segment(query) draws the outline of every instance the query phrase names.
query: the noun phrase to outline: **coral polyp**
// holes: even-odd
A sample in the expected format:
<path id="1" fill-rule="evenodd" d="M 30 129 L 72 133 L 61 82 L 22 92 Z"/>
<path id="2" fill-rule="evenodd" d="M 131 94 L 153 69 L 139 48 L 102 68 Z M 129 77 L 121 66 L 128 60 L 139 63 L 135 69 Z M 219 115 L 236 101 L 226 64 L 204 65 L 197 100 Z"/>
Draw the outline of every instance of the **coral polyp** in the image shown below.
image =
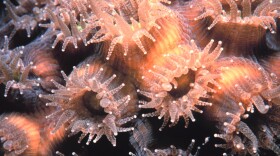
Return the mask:
<path id="1" fill-rule="evenodd" d="M 0 83 L 4 83 L 6 85 L 5 92 L 4 96 L 7 96 L 8 92 L 9 92 L 10 88 L 15 88 L 19 89 L 21 94 L 23 94 L 23 89 L 27 88 L 31 88 L 33 86 L 38 85 L 35 80 L 30 80 L 29 81 L 28 76 L 33 64 L 32 62 L 27 66 L 25 67 L 21 58 L 20 58 L 23 53 L 23 51 L 24 47 L 19 47 L 13 50 L 9 50 L 9 43 L 8 38 L 9 37 L 5 36 L 5 40 L 4 47 L 1 51 L 0 56 L 1 61 L 0 65 L 1 75 L 0 79 Z"/>
<path id="2" fill-rule="evenodd" d="M 21 30 L 26 30 L 28 38 L 29 37 L 31 37 L 31 31 L 34 30 L 38 23 L 36 17 L 28 15 L 24 15 L 20 16 L 16 13 L 20 12 L 21 14 L 25 12 L 26 14 L 27 10 L 23 7 L 18 7 L 14 6 L 14 4 L 9 0 L 4 1 L 5 6 L 6 5 L 8 12 L 9 15 L 12 20 L 11 21 L 14 27 L 14 28 L 10 35 L 9 39 L 10 39 L 15 35 L 16 31 Z M 36 15 L 35 7 L 33 10 L 35 14 L 33 15 Z M 34 8 L 35 6 L 35 4 L 34 3 L 33 6 Z"/>
<path id="3" fill-rule="evenodd" d="M 162 156 L 235 155 L 269 156 L 280 155 L 279 139 L 280 135 L 280 122 L 279 118 L 280 102 L 280 39 L 279 34 L 280 0 L 5 0 L 0 6 L 0 96 L 0 155 L 21 155 L 25 156 L 46 155 L 73 155 L 77 156 L 100 155 Z"/>
<path id="4" fill-rule="evenodd" d="M 32 117 L 30 116 L 13 113 L 11 114 L 5 114 L 1 115 L 1 121 L 0 132 L 1 142 L 3 143 L 3 147 L 5 151 L 5 155 L 9 156 L 12 155 L 28 155 L 32 156 L 39 155 L 47 155 L 51 153 L 52 147 L 54 147 L 55 143 L 59 141 L 63 138 L 64 134 L 64 130 L 60 129 L 57 134 L 51 136 L 48 129 L 46 126 L 44 132 L 41 130 L 41 126 L 45 126 L 50 122 L 41 122 L 37 120 L 43 116 L 39 115 L 34 115 L 37 119 L 30 118 Z M 44 139 L 49 138 L 46 140 Z"/>
<path id="5" fill-rule="evenodd" d="M 275 0 L 276 1 L 267 0 L 261 1 L 239 0 L 241 1 L 228 0 L 224 1 L 220 0 L 213 0 L 207 1 L 190 1 L 185 7 L 184 16 L 190 19 L 189 24 L 193 30 L 196 41 L 203 46 L 207 44 L 210 39 L 221 40 L 224 44 L 225 51 L 224 55 L 244 56 L 252 54 L 261 53 L 260 47 L 265 48 L 265 43 L 264 39 L 267 32 L 266 30 L 273 34 L 276 33 L 277 29 L 276 23 L 279 16 L 279 1 Z"/>
<path id="6" fill-rule="evenodd" d="M 1 123 L 6 123 L 4 124 L 6 125 L 2 124 L 2 125 L 0 129 L 1 131 L 1 139 L 4 143 L 3 144 L 3 148 L 8 151 L 10 155 L 19 155 L 23 153 L 27 149 L 29 149 L 27 153 L 32 152 L 36 149 L 39 144 L 40 139 L 39 135 L 39 128 L 36 124 L 31 122 L 31 123 L 26 119 L 20 116 L 12 115 L 8 116 L 6 116 L 1 118 Z M 9 134 L 10 130 L 15 132 L 13 135 Z M 24 132 L 28 130 L 28 133 Z M 31 146 L 34 145 L 35 147 Z"/>
<path id="7" fill-rule="evenodd" d="M 131 134 L 130 141 L 131 145 L 136 149 L 137 149 L 137 153 L 129 152 L 129 155 L 134 156 L 146 155 L 153 156 L 157 156 L 166 155 L 175 156 L 180 155 L 187 156 L 198 156 L 199 154 L 200 147 L 197 147 L 197 149 L 194 155 L 192 153 L 192 151 L 195 145 L 195 141 L 193 138 L 190 143 L 186 150 L 181 149 L 177 149 L 174 145 L 170 145 L 169 147 L 162 149 L 156 149 L 152 150 L 149 146 L 153 143 L 152 137 L 153 139 L 150 124 L 146 120 L 142 121 L 139 121 L 139 119 L 136 123 L 135 128 L 132 135 Z M 150 138 L 148 139 L 143 139 L 141 138 Z"/>
<path id="8" fill-rule="evenodd" d="M 147 114 L 143 114 L 143 117 L 149 117 L 156 116 L 160 119 L 164 116 L 164 122 L 160 130 L 168 123 L 169 117 L 173 125 L 176 125 L 180 117 L 183 117 L 186 123 L 185 127 L 187 127 L 189 122 L 189 117 L 194 123 L 195 119 L 191 111 L 194 111 L 202 113 L 203 111 L 198 109 L 197 106 L 211 106 L 211 103 L 202 100 L 199 98 L 209 98 L 208 92 L 215 92 L 207 86 L 209 82 L 214 85 L 218 85 L 215 80 L 220 75 L 216 74 L 209 74 L 207 68 L 211 63 L 217 59 L 222 51 L 221 42 L 219 42 L 217 47 L 210 53 L 210 49 L 214 41 L 213 40 L 202 50 L 198 49 L 193 40 L 191 46 L 179 46 L 177 50 L 172 51 L 167 54 L 162 56 L 161 64 L 155 64 L 152 69 L 145 70 L 146 73 L 143 73 L 142 79 L 144 80 L 143 84 L 145 87 L 145 91 L 137 91 L 151 99 L 149 102 L 141 101 L 140 108 L 155 108 L 156 112 Z M 189 72 L 194 72 L 194 81 L 188 84 L 179 84 L 176 79 L 191 79 Z M 173 97 L 171 91 L 185 87 L 183 90 L 185 93 L 178 97 Z M 187 91 L 186 91 L 186 87 L 192 87 Z M 172 52 L 178 52 L 175 56 Z M 183 82 L 188 82 L 188 80 L 183 80 Z M 190 51 L 189 54 L 184 51 Z"/>
<path id="9" fill-rule="evenodd" d="M 148 54 L 144 47 L 140 39 L 144 36 L 150 39 L 154 42 L 156 41 L 154 37 L 149 33 L 149 30 L 154 27 L 160 30 L 160 26 L 156 22 L 157 19 L 163 18 L 167 16 L 172 17 L 172 12 L 163 5 L 160 0 L 151 1 L 147 0 L 142 1 L 136 2 L 131 1 L 126 3 L 136 3 L 132 5 L 137 5 L 136 15 L 134 14 L 130 15 L 129 19 L 125 19 L 129 17 L 123 17 L 115 11 L 111 9 L 109 13 L 107 13 L 102 11 L 94 1 L 92 1 L 91 6 L 97 18 L 102 19 L 100 22 L 101 29 L 91 38 L 89 42 L 98 42 L 106 40 L 111 40 L 111 42 L 108 53 L 106 58 L 108 61 L 110 57 L 117 43 L 118 44 L 122 44 L 124 51 L 124 55 L 127 55 L 129 45 L 136 44 L 144 54 Z M 117 8 L 120 12 L 125 11 L 122 7 Z"/>
<path id="10" fill-rule="evenodd" d="M 276 27 L 276 23 L 274 19 L 278 17 L 279 15 L 279 2 L 271 0 L 266 0 L 262 2 L 255 8 L 254 7 L 254 12 L 250 11 L 252 10 L 252 2 L 249 0 L 242 0 L 242 2 L 238 4 L 235 1 L 231 0 L 227 0 L 226 2 L 228 6 L 229 4 L 229 10 L 230 11 L 226 12 L 223 7 L 224 4 L 218 0 L 212 0 L 208 1 L 201 1 L 200 3 L 202 8 L 205 8 L 205 11 L 200 15 L 193 20 L 198 20 L 202 19 L 206 17 L 211 17 L 213 18 L 213 22 L 211 24 L 207 29 L 211 29 L 218 23 L 228 23 L 226 22 L 233 23 L 246 24 L 250 25 L 259 26 L 263 27 L 264 29 L 268 29 L 273 33 L 275 33 Z M 238 10 L 238 5 L 241 5 L 242 9 L 242 11 Z"/>
<path id="11" fill-rule="evenodd" d="M 108 40 L 111 42 L 106 59 L 109 60 L 112 53 L 117 44 L 121 44 L 124 50 L 124 55 L 127 55 L 129 46 L 136 44 L 139 49 L 145 54 L 147 53 L 140 39 L 145 36 L 155 42 L 155 38 L 148 32 L 154 27 L 160 30 L 160 26 L 156 22 L 158 19 L 167 17 L 173 17 L 175 14 L 160 2 L 171 3 L 168 1 L 162 1 L 158 0 L 152 1 L 147 0 L 139 1 L 123 1 L 117 2 L 111 1 L 95 1 L 85 1 L 80 3 L 74 2 L 67 4 L 60 2 L 63 7 L 56 11 L 57 15 L 47 8 L 46 10 L 52 22 L 51 24 L 40 24 L 44 27 L 50 27 L 56 30 L 60 30 L 52 46 L 54 48 L 59 41 L 63 41 L 62 51 L 64 52 L 68 43 L 72 43 L 76 49 L 78 48 L 77 44 L 78 40 L 83 40 L 84 44 L 97 43 Z M 135 11 L 131 11 L 130 9 L 136 9 Z M 89 40 L 86 39 L 90 36 Z M 78 9 L 74 8 L 78 6 Z"/>
<path id="12" fill-rule="evenodd" d="M 133 127 L 126 128 L 122 126 L 136 117 L 134 113 L 137 111 L 135 104 L 136 100 L 136 94 L 133 90 L 133 86 L 130 84 L 121 83 L 120 78 L 122 76 L 117 76 L 110 68 L 96 61 L 92 63 L 90 58 L 89 64 L 81 64 L 77 69 L 76 66 L 68 78 L 63 71 L 62 74 L 66 82 L 65 86 L 61 85 L 54 81 L 53 82 L 57 88 L 57 90 L 51 90 L 55 94 L 45 95 L 38 95 L 42 98 L 50 100 L 50 102 L 45 104 L 48 106 L 54 106 L 58 108 L 57 111 L 47 116 L 47 118 L 59 118 L 51 133 L 55 133 L 62 125 L 69 122 L 70 124 L 67 128 L 71 130 L 71 133 L 75 133 L 82 132 L 79 142 L 89 133 L 89 137 L 87 143 L 88 145 L 94 138 L 93 142 L 97 142 L 104 134 L 112 144 L 116 147 L 116 141 L 115 137 L 120 132 L 125 132 L 133 130 Z"/>
<path id="13" fill-rule="evenodd" d="M 232 58 L 227 58 L 229 59 L 224 59 L 218 62 L 217 65 L 221 62 L 221 68 L 214 66 L 214 67 L 221 76 L 221 80 L 217 82 L 222 86 L 223 90 L 227 90 L 235 97 L 236 101 L 245 104 L 245 109 L 248 111 L 253 111 L 253 104 L 257 108 L 259 112 L 264 114 L 269 110 L 269 106 L 264 104 L 263 98 L 269 101 L 278 96 L 279 92 L 279 86 L 273 82 L 273 77 L 276 75 L 272 73 L 271 74 L 267 73 L 262 67 L 257 64 L 246 59 Z M 245 77 L 241 78 L 241 76 L 242 75 Z M 254 77 L 250 76 L 254 74 Z"/>
<path id="14" fill-rule="evenodd" d="M 220 73 L 220 77 L 217 81 L 221 86 L 223 91 L 227 91 L 228 95 L 225 97 L 221 95 L 220 91 L 215 94 L 212 99 L 215 105 L 209 109 L 211 115 L 215 116 L 214 119 L 220 122 L 219 128 L 223 134 L 216 134 L 213 136 L 224 139 L 227 143 L 226 145 L 215 145 L 218 147 L 229 148 L 233 148 L 233 153 L 249 153 L 252 155 L 257 154 L 262 138 L 257 137 L 253 129 L 259 129 L 255 128 L 251 129 L 246 123 L 241 121 L 246 119 L 250 116 L 248 112 L 253 113 L 255 107 L 260 114 L 269 114 L 270 108 L 274 105 L 279 105 L 279 102 L 274 101 L 273 99 L 279 97 L 279 83 L 275 81 L 275 74 L 266 72 L 261 66 L 248 59 L 234 57 L 230 58 L 224 58 L 218 61 L 213 67 L 214 73 Z M 265 147 L 272 150 L 277 154 L 279 149 L 275 149 L 275 145 L 273 141 Z M 273 140 L 274 135 L 269 135 L 269 131 L 265 131 L 264 137 L 269 137 Z M 267 127 L 262 122 L 260 127 Z M 219 112 L 222 108 L 225 112 L 223 113 Z M 259 120 L 257 116 L 255 120 Z"/>

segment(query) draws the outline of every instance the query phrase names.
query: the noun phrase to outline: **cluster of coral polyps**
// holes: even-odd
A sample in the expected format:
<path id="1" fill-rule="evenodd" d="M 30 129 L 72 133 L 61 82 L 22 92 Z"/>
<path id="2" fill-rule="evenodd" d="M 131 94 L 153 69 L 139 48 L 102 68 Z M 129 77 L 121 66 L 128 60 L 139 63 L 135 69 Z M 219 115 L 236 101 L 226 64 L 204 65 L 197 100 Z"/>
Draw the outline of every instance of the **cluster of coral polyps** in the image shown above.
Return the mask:
<path id="1" fill-rule="evenodd" d="M 112 155 L 183 156 L 202 155 L 280 155 L 280 148 L 277 144 L 280 136 L 280 24 L 280 0 L 129 0 L 5 0 L 1 6 L 0 27 L 0 94 L 0 131 L 1 143 L 0 154 L 9 155 L 73 155 L 99 155 L 90 149 L 93 143 L 102 144 L 101 148 L 107 148 L 109 141 L 116 149 L 123 148 L 123 144 L 131 144 L 125 153 L 112 151 Z M 185 143 L 191 142 L 188 148 L 183 148 L 178 141 L 162 141 L 161 134 L 174 128 L 176 133 L 191 136 Z M 196 147 L 194 139 L 201 140 L 206 137 L 202 147 Z M 161 128 L 152 117 L 164 120 Z M 168 139 L 177 136 L 174 132 L 164 134 Z M 195 131 L 195 125 L 203 125 L 203 130 Z M 120 131 L 128 135 L 118 141 Z M 68 140 L 75 139 L 75 143 Z M 193 147 L 197 148 L 195 153 Z M 168 124 L 170 128 L 165 128 Z M 103 138 L 107 138 L 105 143 Z"/>

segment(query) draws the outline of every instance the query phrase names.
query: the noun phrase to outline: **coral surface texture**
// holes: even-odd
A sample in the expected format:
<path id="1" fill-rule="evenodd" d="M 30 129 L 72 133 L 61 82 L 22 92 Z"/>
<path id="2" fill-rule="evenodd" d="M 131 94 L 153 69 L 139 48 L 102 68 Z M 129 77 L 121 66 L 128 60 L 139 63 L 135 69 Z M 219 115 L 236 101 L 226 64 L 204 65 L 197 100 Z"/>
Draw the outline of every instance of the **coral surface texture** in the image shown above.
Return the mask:
<path id="1" fill-rule="evenodd" d="M 280 156 L 280 0 L 5 0 L 0 2 L 0 156 L 153 156 Z"/>

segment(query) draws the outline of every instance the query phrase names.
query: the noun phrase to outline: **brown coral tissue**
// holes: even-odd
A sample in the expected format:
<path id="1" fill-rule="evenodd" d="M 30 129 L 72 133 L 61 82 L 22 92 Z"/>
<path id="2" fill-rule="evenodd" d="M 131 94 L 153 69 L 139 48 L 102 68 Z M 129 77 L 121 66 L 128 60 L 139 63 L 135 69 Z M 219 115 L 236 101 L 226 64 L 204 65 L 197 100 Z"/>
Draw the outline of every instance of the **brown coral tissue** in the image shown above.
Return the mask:
<path id="1" fill-rule="evenodd" d="M 177 156 L 280 156 L 280 10 L 280 0 L 5 0 L 0 2 L 0 155 L 7 156 Z"/>

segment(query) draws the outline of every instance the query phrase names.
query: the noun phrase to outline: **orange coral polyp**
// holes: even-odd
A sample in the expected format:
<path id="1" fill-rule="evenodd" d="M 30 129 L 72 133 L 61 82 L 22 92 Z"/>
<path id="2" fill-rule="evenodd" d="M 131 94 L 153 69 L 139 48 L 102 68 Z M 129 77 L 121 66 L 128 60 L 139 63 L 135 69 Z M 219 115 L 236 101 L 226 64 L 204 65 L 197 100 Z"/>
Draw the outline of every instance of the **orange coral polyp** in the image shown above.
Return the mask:
<path id="1" fill-rule="evenodd" d="M 105 41 L 106 40 L 110 40 L 111 42 L 106 59 L 109 60 L 117 44 L 121 44 L 124 50 L 124 55 L 126 56 L 128 52 L 128 48 L 133 44 L 136 44 L 139 49 L 145 54 L 147 54 L 147 51 L 142 43 L 140 39 L 144 36 L 155 42 L 156 40 L 149 31 L 154 27 L 160 30 L 160 26 L 156 22 L 157 19 L 168 17 L 174 17 L 172 11 L 167 8 L 158 1 L 143 0 L 138 2 L 137 1 L 138 7 L 137 15 L 139 19 L 137 21 L 133 17 L 134 15 L 132 14 L 128 21 L 118 13 L 110 5 L 110 3 L 102 2 L 110 8 L 110 11 L 106 12 L 101 10 L 102 9 L 98 6 L 98 2 L 91 1 L 91 8 L 96 16 L 100 19 L 101 24 L 100 25 L 101 29 L 88 41 L 89 43 Z M 121 7 L 117 9 L 122 9 Z"/>
<path id="2" fill-rule="evenodd" d="M 250 60 L 238 58 L 225 58 L 221 60 L 216 65 L 220 64 L 221 67 L 214 66 L 216 73 L 220 73 L 221 78 L 218 81 L 224 91 L 228 91 L 234 96 L 237 103 L 241 102 L 244 106 L 247 111 L 253 111 L 253 103 L 260 112 L 264 114 L 269 110 L 269 106 L 264 104 L 263 98 L 269 100 L 272 96 L 273 88 L 277 86 L 273 86 L 273 81 L 270 74 L 269 74 L 261 67 L 255 63 Z"/>
<path id="3" fill-rule="evenodd" d="M 265 0 L 260 4 L 256 7 L 253 13 L 251 13 L 251 8 L 252 2 L 243 0 L 241 4 L 243 8 L 242 9 L 242 16 L 240 11 L 238 10 L 238 6 L 236 2 L 232 0 L 227 0 L 228 6 L 229 4 L 230 9 L 228 13 L 224 10 L 223 11 L 224 4 L 221 3 L 220 0 L 211 0 L 209 1 L 202 1 L 201 0 L 200 5 L 205 8 L 205 12 L 198 16 L 199 17 L 194 18 L 194 20 L 198 20 L 202 19 L 206 17 L 212 17 L 213 19 L 212 23 L 211 24 L 208 28 L 208 30 L 212 29 L 217 23 L 238 23 L 242 25 L 246 24 L 249 25 L 260 26 L 271 31 L 271 33 L 275 33 L 276 27 L 276 23 L 274 19 L 275 17 L 279 16 L 278 12 L 280 7 L 280 3 L 276 1 L 266 0 Z M 273 12 L 273 14 L 270 13 Z"/>
<path id="4" fill-rule="evenodd" d="M 149 68 L 145 68 L 142 72 L 143 90 L 138 90 L 139 93 L 151 99 L 149 102 L 141 101 L 139 107 L 142 108 L 153 108 L 157 110 L 152 113 L 144 114 L 143 117 L 149 117 L 158 116 L 159 119 L 164 118 L 164 122 L 160 130 L 165 127 L 170 119 L 171 123 L 170 127 L 176 125 L 180 117 L 184 118 L 186 124 L 185 127 L 188 127 L 189 117 L 194 123 L 195 119 L 191 111 L 202 113 L 203 111 L 196 107 L 199 106 L 211 106 L 211 103 L 202 100 L 199 98 L 208 98 L 208 93 L 215 92 L 212 88 L 208 87 L 208 84 L 212 84 L 220 88 L 219 84 L 215 80 L 220 75 L 209 74 L 208 68 L 219 56 L 223 49 L 221 46 L 222 42 L 218 42 L 218 45 L 211 51 L 214 41 L 212 39 L 207 46 L 202 50 L 197 47 L 193 40 L 190 40 L 191 45 L 172 46 L 164 55 L 161 55 L 152 61 L 155 64 Z M 185 77 L 191 70 L 195 73 L 195 77 L 192 83 L 189 84 L 191 89 L 179 97 L 173 97 L 170 93 L 171 90 L 175 90 L 182 84 L 178 84 L 176 78 Z M 152 65 L 151 63 L 146 65 Z"/>
<path id="5" fill-rule="evenodd" d="M 4 125 L 0 125 L 1 134 L 0 135 L 5 140 L 4 143 L 3 147 L 12 154 L 19 154 L 36 155 L 39 151 L 40 141 L 40 128 L 38 124 L 27 118 L 17 115 L 12 114 L 7 116 L 2 116 L 2 120 L 1 123 L 7 123 Z M 13 134 L 10 134 L 11 131 L 13 131 Z"/>
<path id="6" fill-rule="evenodd" d="M 234 86 L 235 84 L 242 83 L 246 83 L 247 79 L 249 78 L 255 81 L 256 81 L 257 77 L 263 77 L 263 75 L 260 70 L 257 69 L 257 67 L 250 68 L 245 64 L 235 64 L 237 65 L 232 67 L 230 66 L 226 66 L 221 74 L 221 79 L 219 82 L 222 84 L 220 85 L 229 86 Z M 271 88 L 271 82 L 264 82 L 266 80 L 260 80 L 259 83 L 258 83 L 254 85 L 262 84 L 266 84 L 268 85 L 261 89 L 262 90 L 267 88 Z M 236 60 L 228 60 L 233 62 Z M 259 90 L 256 90 L 256 92 L 259 92 Z M 254 75 L 254 77 L 250 76 L 253 75 Z M 243 77 L 242 79 L 239 77 Z M 264 83 L 260 83 L 263 81 Z"/>

